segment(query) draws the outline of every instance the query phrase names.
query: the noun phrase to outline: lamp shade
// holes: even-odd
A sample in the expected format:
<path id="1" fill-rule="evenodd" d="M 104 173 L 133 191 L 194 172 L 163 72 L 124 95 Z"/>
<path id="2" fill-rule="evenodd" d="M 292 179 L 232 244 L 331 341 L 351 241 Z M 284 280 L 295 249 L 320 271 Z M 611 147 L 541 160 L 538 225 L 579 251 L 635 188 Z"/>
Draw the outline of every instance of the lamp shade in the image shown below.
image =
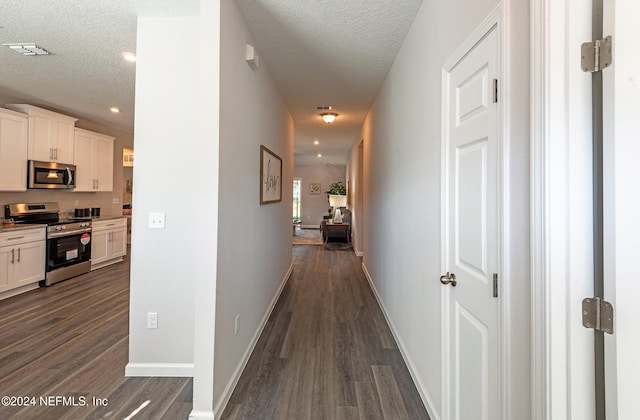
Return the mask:
<path id="1" fill-rule="evenodd" d="M 336 195 L 330 194 L 329 197 L 329 202 L 331 207 L 346 207 L 347 204 L 346 195 Z"/>

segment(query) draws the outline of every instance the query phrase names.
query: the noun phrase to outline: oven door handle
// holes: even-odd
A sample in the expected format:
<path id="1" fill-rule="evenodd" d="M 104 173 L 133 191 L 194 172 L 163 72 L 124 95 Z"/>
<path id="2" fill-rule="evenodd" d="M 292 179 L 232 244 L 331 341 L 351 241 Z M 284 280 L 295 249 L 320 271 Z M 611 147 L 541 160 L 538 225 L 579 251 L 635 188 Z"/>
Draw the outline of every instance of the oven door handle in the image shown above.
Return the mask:
<path id="1" fill-rule="evenodd" d="M 48 238 L 52 239 L 54 238 L 58 238 L 62 237 L 71 236 L 82 233 L 91 232 L 91 227 L 70 231 L 63 231 L 50 233 L 48 234 Z"/>

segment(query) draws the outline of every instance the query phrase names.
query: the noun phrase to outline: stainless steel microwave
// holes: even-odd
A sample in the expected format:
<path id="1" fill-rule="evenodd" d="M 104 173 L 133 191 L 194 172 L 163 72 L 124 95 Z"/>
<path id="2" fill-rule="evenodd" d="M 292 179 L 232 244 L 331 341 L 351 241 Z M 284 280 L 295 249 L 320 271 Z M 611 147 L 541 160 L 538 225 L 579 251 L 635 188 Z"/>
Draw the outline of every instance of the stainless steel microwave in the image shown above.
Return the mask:
<path id="1" fill-rule="evenodd" d="M 30 160 L 28 170 L 28 189 L 71 189 L 75 188 L 76 165 L 37 161 Z"/>

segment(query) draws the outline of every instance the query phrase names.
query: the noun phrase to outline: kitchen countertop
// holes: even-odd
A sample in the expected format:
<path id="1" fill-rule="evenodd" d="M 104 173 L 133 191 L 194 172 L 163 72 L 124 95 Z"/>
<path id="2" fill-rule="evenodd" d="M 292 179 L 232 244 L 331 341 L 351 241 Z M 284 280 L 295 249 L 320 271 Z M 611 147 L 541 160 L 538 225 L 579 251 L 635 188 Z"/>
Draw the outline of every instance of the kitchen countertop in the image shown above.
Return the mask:
<path id="1" fill-rule="evenodd" d="M 45 224 L 28 224 L 20 225 L 22 224 L 17 224 L 12 227 L 2 227 L 2 225 L 0 225 L 0 233 L 11 232 L 23 230 L 36 229 L 41 228 L 45 228 L 48 226 Z"/>
<path id="2" fill-rule="evenodd" d="M 104 221 L 109 220 L 126 218 L 126 216 L 122 215 L 112 215 L 110 216 L 109 215 L 105 216 L 91 217 L 92 221 Z"/>
<path id="3" fill-rule="evenodd" d="M 74 219 L 81 219 L 95 221 L 104 221 L 118 219 L 126 218 L 128 216 L 120 215 L 106 215 L 102 216 L 82 217 L 75 218 L 74 216 Z"/>

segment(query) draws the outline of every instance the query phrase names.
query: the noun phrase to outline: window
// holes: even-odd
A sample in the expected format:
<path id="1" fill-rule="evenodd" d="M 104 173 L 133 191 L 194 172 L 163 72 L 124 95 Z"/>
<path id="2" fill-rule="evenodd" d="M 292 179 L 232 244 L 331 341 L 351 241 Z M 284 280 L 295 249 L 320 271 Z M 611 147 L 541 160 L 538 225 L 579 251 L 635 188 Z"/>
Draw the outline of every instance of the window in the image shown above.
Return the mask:
<path id="1" fill-rule="evenodd" d="M 293 182 L 293 221 L 301 221 L 300 209 L 300 205 L 301 179 L 294 179 Z"/>

